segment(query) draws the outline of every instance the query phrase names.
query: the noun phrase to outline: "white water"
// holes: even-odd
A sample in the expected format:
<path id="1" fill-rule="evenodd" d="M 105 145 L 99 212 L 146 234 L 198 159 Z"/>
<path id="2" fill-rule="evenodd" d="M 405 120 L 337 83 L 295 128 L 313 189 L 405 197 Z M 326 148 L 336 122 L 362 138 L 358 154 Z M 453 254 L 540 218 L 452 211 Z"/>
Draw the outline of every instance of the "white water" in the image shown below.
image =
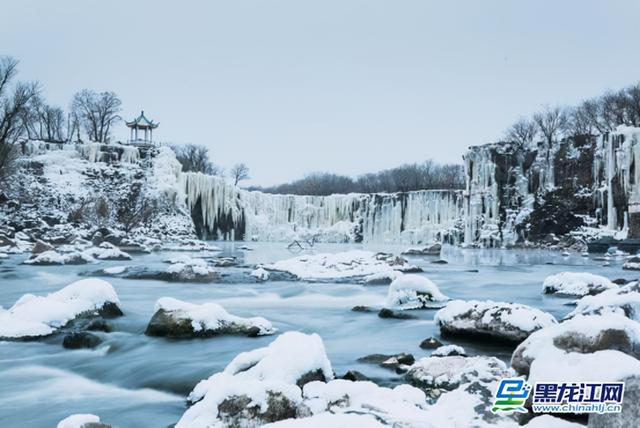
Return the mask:
<path id="1" fill-rule="evenodd" d="M 96 350 L 66 350 L 60 345 L 61 339 L 33 342 L 0 342 L 0 419 L 2 426 L 49 428 L 71 413 L 94 413 L 115 426 L 165 427 L 177 421 L 186 408 L 186 396 L 198 381 L 222 369 L 238 353 L 266 345 L 273 337 L 248 338 L 231 336 L 206 339 L 175 341 L 148 337 L 143 334 L 158 298 L 167 296 L 197 303 L 213 300 L 239 316 L 264 316 L 281 332 L 295 330 L 321 334 L 336 373 L 340 376 L 350 369 L 357 370 L 385 385 L 402 382 L 402 377 L 389 370 L 356 361 L 367 354 L 409 352 L 418 358 L 429 354 L 417 346 L 424 338 L 440 335 L 433 322 L 434 310 L 415 311 L 416 320 L 379 319 L 376 314 L 351 312 L 354 305 L 382 305 L 386 300 L 387 287 L 352 284 L 283 282 L 224 284 L 189 284 L 107 278 L 118 293 L 125 316 L 112 321 L 114 332 L 101 334 L 105 344 Z M 412 258 L 411 262 L 424 267 L 426 276 L 435 282 L 443 293 L 453 298 L 510 301 L 527 304 L 549 312 L 560 318 L 573 309 L 565 304 L 571 300 L 541 295 L 541 282 L 548 275 L 569 269 L 602 274 L 610 278 L 635 278 L 635 273 L 622 270 L 619 261 L 606 268 L 581 256 L 562 257 L 558 252 L 538 251 L 460 249 L 446 246 L 441 256 L 449 261 L 449 265 L 434 265 L 429 262 L 435 258 Z M 178 254 L 164 252 L 137 256 L 131 261 L 104 262 L 97 266 L 61 266 L 39 267 L 18 264 L 25 256 L 11 256 L 0 263 L 0 306 L 9 307 L 25 293 L 42 294 L 57 290 L 77 279 L 80 271 L 120 265 L 162 266 L 161 260 Z M 223 255 L 240 256 L 248 264 L 271 262 L 292 256 L 283 243 L 251 243 L 254 251 L 242 252 L 234 242 L 214 242 L 225 249 Z M 484 343 L 440 338 L 445 343 L 461 344 L 471 355 L 490 354 L 507 361 L 513 349 Z M 405 246 L 379 245 L 317 244 L 316 252 L 335 252 L 353 248 L 399 252 Z"/>

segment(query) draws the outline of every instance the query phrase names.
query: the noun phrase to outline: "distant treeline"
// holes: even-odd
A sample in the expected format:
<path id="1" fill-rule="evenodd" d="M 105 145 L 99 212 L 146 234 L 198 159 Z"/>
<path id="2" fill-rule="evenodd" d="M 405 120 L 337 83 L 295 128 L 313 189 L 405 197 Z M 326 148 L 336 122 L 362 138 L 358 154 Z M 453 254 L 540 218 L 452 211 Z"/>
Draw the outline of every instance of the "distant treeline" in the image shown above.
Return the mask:
<path id="1" fill-rule="evenodd" d="M 373 173 L 364 174 L 354 179 L 348 176 L 324 172 L 312 173 L 301 179 L 288 183 L 270 187 L 253 187 L 248 190 L 258 190 L 268 193 L 324 196 L 332 194 L 357 193 L 403 192 L 419 190 L 438 189 L 461 189 L 465 186 L 464 170 L 462 165 L 448 164 L 440 165 L 431 160 L 421 163 L 405 164 L 394 168 Z"/>

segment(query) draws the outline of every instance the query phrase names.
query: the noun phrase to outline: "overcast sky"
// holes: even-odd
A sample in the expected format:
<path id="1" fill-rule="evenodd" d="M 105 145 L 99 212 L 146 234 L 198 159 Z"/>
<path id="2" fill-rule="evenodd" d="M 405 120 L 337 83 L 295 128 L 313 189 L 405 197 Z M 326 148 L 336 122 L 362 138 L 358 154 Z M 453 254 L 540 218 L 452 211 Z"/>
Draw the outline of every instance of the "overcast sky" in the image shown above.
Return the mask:
<path id="1" fill-rule="evenodd" d="M 148 116 L 162 123 L 153 135 L 162 142 L 207 144 L 215 162 L 226 167 L 243 160 L 251 168 L 252 183 L 267 185 L 298 178 L 311 171 L 329 171 L 353 175 L 431 158 L 443 162 L 460 162 L 466 147 L 498 140 L 507 126 L 521 115 L 529 115 L 545 104 L 574 103 L 609 89 L 616 89 L 640 79 L 640 1 L 483 0 L 459 1 L 324 0 L 194 1 L 1 1 L 0 53 L 20 59 L 20 79 L 41 81 L 46 99 L 65 108 L 74 92 L 83 88 L 115 91 L 123 101 L 123 115 L 130 120 L 143 108 Z M 127 129 L 120 123 L 115 136 L 127 139 Z"/>

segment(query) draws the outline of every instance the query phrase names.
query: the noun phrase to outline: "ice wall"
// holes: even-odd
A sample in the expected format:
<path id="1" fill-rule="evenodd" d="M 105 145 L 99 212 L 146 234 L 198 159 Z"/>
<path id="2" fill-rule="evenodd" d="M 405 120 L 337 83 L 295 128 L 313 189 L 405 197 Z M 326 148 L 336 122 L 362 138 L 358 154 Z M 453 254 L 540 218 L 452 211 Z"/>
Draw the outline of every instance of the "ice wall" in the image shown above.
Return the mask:
<path id="1" fill-rule="evenodd" d="M 182 173 L 179 178 L 199 233 L 202 237 L 267 241 L 290 241 L 296 239 L 315 239 L 326 242 L 387 242 L 424 243 L 442 241 L 458 243 L 461 239 L 462 194 L 458 191 L 423 191 L 393 194 L 355 194 L 320 196 L 278 195 L 240 189 L 226 182 L 221 178 L 195 173 Z"/>

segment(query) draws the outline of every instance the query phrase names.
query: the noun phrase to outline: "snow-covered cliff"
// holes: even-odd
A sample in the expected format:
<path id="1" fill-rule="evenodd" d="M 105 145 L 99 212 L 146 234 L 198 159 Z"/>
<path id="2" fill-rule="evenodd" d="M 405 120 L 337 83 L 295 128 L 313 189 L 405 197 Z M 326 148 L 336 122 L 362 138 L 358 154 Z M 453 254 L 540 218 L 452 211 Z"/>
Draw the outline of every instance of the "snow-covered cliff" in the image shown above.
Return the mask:
<path id="1" fill-rule="evenodd" d="M 571 233 L 574 238 L 610 235 L 625 237 L 628 231 L 630 202 L 640 201 L 640 167 L 640 128 L 619 127 L 616 131 L 602 136 L 572 138 L 556 143 L 549 149 L 545 143 L 524 146 L 511 143 L 500 143 L 471 147 L 464 156 L 467 179 L 464 207 L 465 231 L 465 245 L 507 246 L 528 241 L 536 242 L 548 238 L 550 234 L 559 235 Z"/>

